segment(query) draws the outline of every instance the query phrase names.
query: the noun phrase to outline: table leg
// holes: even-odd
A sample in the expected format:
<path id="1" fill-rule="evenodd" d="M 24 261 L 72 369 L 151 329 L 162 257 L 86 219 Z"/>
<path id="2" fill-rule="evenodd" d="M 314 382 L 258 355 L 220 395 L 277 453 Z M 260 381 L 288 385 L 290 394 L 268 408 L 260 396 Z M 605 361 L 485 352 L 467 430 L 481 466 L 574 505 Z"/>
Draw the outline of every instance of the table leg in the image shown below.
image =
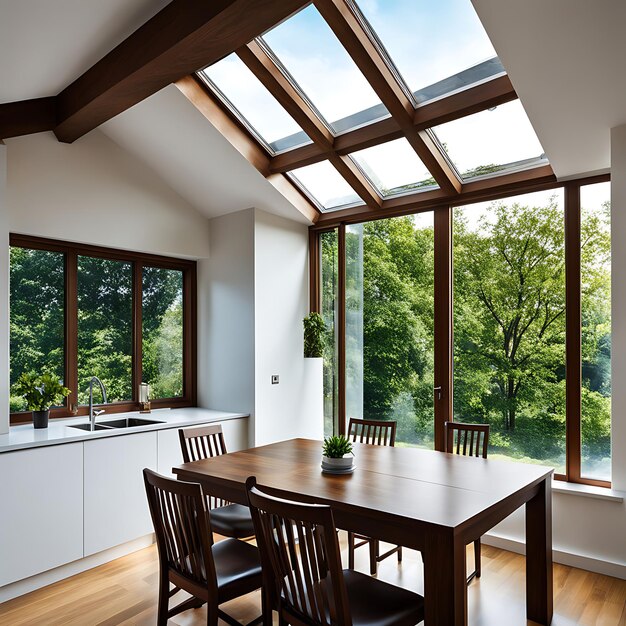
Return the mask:
<path id="1" fill-rule="evenodd" d="M 424 586 L 425 617 L 424 626 L 467 626 L 466 548 L 464 544 L 456 538 L 451 531 L 429 534 L 425 539 L 425 547 L 423 552 L 425 581 Z"/>
<path id="2" fill-rule="evenodd" d="M 551 476 L 549 476 L 541 483 L 538 493 L 526 503 L 526 596 L 527 618 L 543 625 L 548 625 L 552 622 L 553 606 L 552 530 Z"/>

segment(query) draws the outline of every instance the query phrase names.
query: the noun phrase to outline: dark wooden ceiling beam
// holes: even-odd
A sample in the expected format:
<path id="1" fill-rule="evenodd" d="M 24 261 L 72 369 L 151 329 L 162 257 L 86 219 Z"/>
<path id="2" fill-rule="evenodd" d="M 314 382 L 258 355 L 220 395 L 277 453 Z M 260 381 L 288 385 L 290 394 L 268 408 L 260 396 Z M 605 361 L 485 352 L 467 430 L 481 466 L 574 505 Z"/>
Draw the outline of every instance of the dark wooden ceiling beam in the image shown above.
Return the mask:
<path id="1" fill-rule="evenodd" d="M 512 195 L 532 192 L 554 188 L 560 185 L 550 165 L 545 165 L 526 170 L 487 178 L 464 184 L 460 194 L 446 194 L 441 190 L 418 192 L 385 200 L 380 210 L 374 210 L 364 205 L 322 214 L 313 228 L 321 230 L 335 227 L 342 223 L 355 223 L 386 217 L 396 217 L 431 210 L 440 206 L 452 205 L 457 206 L 483 201 L 492 201 Z"/>
<path id="2" fill-rule="evenodd" d="M 277 191 L 283 195 L 300 213 L 313 223 L 319 218 L 320 212 L 291 182 L 284 174 L 272 174 L 269 170 L 269 157 L 259 144 L 226 113 L 219 102 L 210 93 L 196 76 L 187 76 L 176 82 L 176 86 L 202 115 L 220 132 L 231 145 L 255 167 Z"/>
<path id="3" fill-rule="evenodd" d="M 309 103 L 292 84 L 280 70 L 274 61 L 260 44 L 254 41 L 236 51 L 238 56 L 285 109 L 331 163 L 365 203 L 373 209 L 382 206 L 382 198 L 356 165 L 349 157 L 337 155 L 333 149 L 334 136 L 322 121 Z"/>
<path id="4" fill-rule="evenodd" d="M 213 0 L 174 0 L 59 94 L 57 98 L 58 124 L 54 131 L 60 141 L 72 142 L 109 119 L 129 108 L 173 82 L 222 58 L 307 4 L 307 0 Z"/>
<path id="5" fill-rule="evenodd" d="M 417 130 L 422 130 L 460 118 L 516 99 L 517 95 L 507 75 L 505 75 L 426 104 L 420 106 L 415 110 L 414 125 Z M 335 137 L 334 150 L 339 154 L 346 154 L 396 139 L 405 135 L 393 118 L 389 117 Z M 327 153 L 315 145 L 307 145 L 278 155 L 271 160 L 270 169 L 274 172 L 285 172 L 295 168 L 321 161 L 327 158 Z"/>
<path id="6" fill-rule="evenodd" d="M 25 135 L 52 130 L 56 123 L 55 96 L 35 99 L 0 104 L 0 140 Z"/>
<path id="7" fill-rule="evenodd" d="M 426 167 L 428 168 L 442 190 L 447 193 L 460 193 L 461 184 L 452 167 L 441 153 L 437 145 L 422 131 L 416 129 L 414 123 L 415 109 L 412 102 L 398 82 L 395 76 L 348 5 L 342 0 L 315 0 L 314 4 L 370 84 Z"/>
<path id="8" fill-rule="evenodd" d="M 274 97 L 285 109 L 302 129 L 322 150 L 332 147 L 334 139 L 333 135 L 298 91 L 277 67 L 273 61 L 256 41 L 252 41 L 236 51 L 239 57 Z"/>

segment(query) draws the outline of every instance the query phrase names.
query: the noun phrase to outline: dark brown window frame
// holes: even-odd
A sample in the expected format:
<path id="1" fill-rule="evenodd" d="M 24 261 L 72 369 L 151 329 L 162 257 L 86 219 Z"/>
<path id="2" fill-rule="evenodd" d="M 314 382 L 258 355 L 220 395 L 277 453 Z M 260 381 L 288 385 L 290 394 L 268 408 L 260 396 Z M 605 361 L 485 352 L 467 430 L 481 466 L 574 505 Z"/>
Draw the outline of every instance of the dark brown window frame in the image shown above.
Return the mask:
<path id="1" fill-rule="evenodd" d="M 581 254 L 580 250 L 581 220 L 580 192 L 582 187 L 603 182 L 610 182 L 609 174 L 562 182 L 530 184 L 525 182 L 503 194 L 498 189 L 486 190 L 477 198 L 460 194 L 455 202 L 436 205 L 425 204 L 413 210 L 380 211 L 368 216 L 362 214 L 338 221 L 330 226 L 319 224 L 310 227 L 310 310 L 321 312 L 321 260 L 320 234 L 336 230 L 338 235 L 338 359 L 338 375 L 339 433 L 345 434 L 346 422 L 345 391 L 345 225 L 433 210 L 434 222 L 435 273 L 434 280 L 436 325 L 434 340 L 434 386 L 442 388 L 441 398 L 434 398 L 435 421 L 435 450 L 443 451 L 445 446 L 443 431 L 445 421 L 452 419 L 453 414 L 452 373 L 453 328 L 452 265 L 452 207 L 492 200 L 496 200 L 548 189 L 564 189 L 564 205 L 566 320 L 566 474 L 555 474 L 556 480 L 610 488 L 611 482 L 581 476 L 581 395 L 582 373 L 581 342 Z"/>
<path id="2" fill-rule="evenodd" d="M 84 244 L 78 244 L 52 239 L 10 233 L 9 246 L 63 253 L 65 261 L 65 296 L 64 377 L 66 386 L 72 390 L 63 407 L 52 409 L 50 415 L 51 419 L 88 415 L 88 407 L 77 404 L 78 379 L 77 357 L 78 352 L 77 259 L 79 255 L 132 263 L 132 343 L 133 347 L 132 362 L 132 400 L 107 404 L 107 413 L 116 413 L 139 410 L 138 397 L 138 386 L 142 379 L 142 271 L 144 266 L 183 271 L 183 393 L 181 397 L 158 399 L 151 402 L 153 408 L 179 408 L 197 405 L 196 363 L 197 359 L 197 267 L 196 261 Z M 18 424 L 33 421 L 31 412 L 11 413 L 10 424 Z"/>

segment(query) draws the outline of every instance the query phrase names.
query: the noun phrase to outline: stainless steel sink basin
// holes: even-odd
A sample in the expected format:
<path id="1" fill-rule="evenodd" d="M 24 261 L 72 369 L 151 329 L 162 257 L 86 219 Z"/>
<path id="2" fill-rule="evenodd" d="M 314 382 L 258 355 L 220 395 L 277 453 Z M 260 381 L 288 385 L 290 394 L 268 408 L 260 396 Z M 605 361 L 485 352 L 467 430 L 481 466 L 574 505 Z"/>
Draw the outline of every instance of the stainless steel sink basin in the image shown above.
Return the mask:
<path id="1" fill-rule="evenodd" d="M 70 426 L 70 427 L 79 429 L 87 431 L 88 431 L 92 430 L 90 424 L 80 424 L 78 425 L 74 425 Z M 96 424 L 95 426 L 95 430 L 110 430 L 110 428 L 102 425 L 100 424 Z"/>
<path id="2" fill-rule="evenodd" d="M 97 423 L 95 426 L 96 431 L 127 428 L 164 423 L 163 421 L 140 418 L 136 418 L 124 418 Z M 77 425 L 73 425 L 70 427 L 88 431 L 92 430 L 90 424 L 81 424 Z"/>
<path id="3" fill-rule="evenodd" d="M 128 428 L 140 426 L 157 424 L 164 423 L 163 421 L 140 418 L 121 418 L 123 419 L 112 420 L 100 422 L 100 424 L 96 424 L 96 426 L 100 425 L 111 428 Z"/>

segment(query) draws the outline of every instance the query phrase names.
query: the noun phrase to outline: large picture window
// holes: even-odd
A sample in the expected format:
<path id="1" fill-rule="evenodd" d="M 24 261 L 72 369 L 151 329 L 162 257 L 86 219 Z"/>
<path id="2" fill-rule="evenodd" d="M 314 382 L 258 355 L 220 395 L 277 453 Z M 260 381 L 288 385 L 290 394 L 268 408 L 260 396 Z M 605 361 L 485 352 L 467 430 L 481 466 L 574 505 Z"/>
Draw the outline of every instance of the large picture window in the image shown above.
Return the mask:
<path id="1" fill-rule="evenodd" d="M 62 417 L 87 414 L 89 379 L 97 375 L 108 389 L 108 413 L 138 409 L 138 385 L 142 382 L 150 383 L 152 404 L 157 407 L 195 405 L 194 355 L 195 351 L 195 262 L 15 235 L 10 236 L 10 381 L 12 389 L 22 373 L 47 371 L 57 376 L 71 391 L 64 406 L 53 408 L 51 417 Z M 24 400 L 12 391 L 11 396 L 11 422 L 16 423 L 30 420 Z"/>
<path id="2" fill-rule="evenodd" d="M 553 466 L 558 479 L 609 487 L 611 478 L 611 349 L 610 182 L 597 177 L 487 201 L 441 206 L 423 212 L 356 223 L 342 223 L 319 234 L 321 276 L 319 305 L 334 341 L 327 356 L 336 386 L 325 386 L 326 399 L 332 399 L 333 413 L 327 412 L 325 433 L 344 431 L 350 416 L 398 421 L 398 444 L 444 449 L 443 424 L 447 420 L 490 424 L 490 457 Z"/>

